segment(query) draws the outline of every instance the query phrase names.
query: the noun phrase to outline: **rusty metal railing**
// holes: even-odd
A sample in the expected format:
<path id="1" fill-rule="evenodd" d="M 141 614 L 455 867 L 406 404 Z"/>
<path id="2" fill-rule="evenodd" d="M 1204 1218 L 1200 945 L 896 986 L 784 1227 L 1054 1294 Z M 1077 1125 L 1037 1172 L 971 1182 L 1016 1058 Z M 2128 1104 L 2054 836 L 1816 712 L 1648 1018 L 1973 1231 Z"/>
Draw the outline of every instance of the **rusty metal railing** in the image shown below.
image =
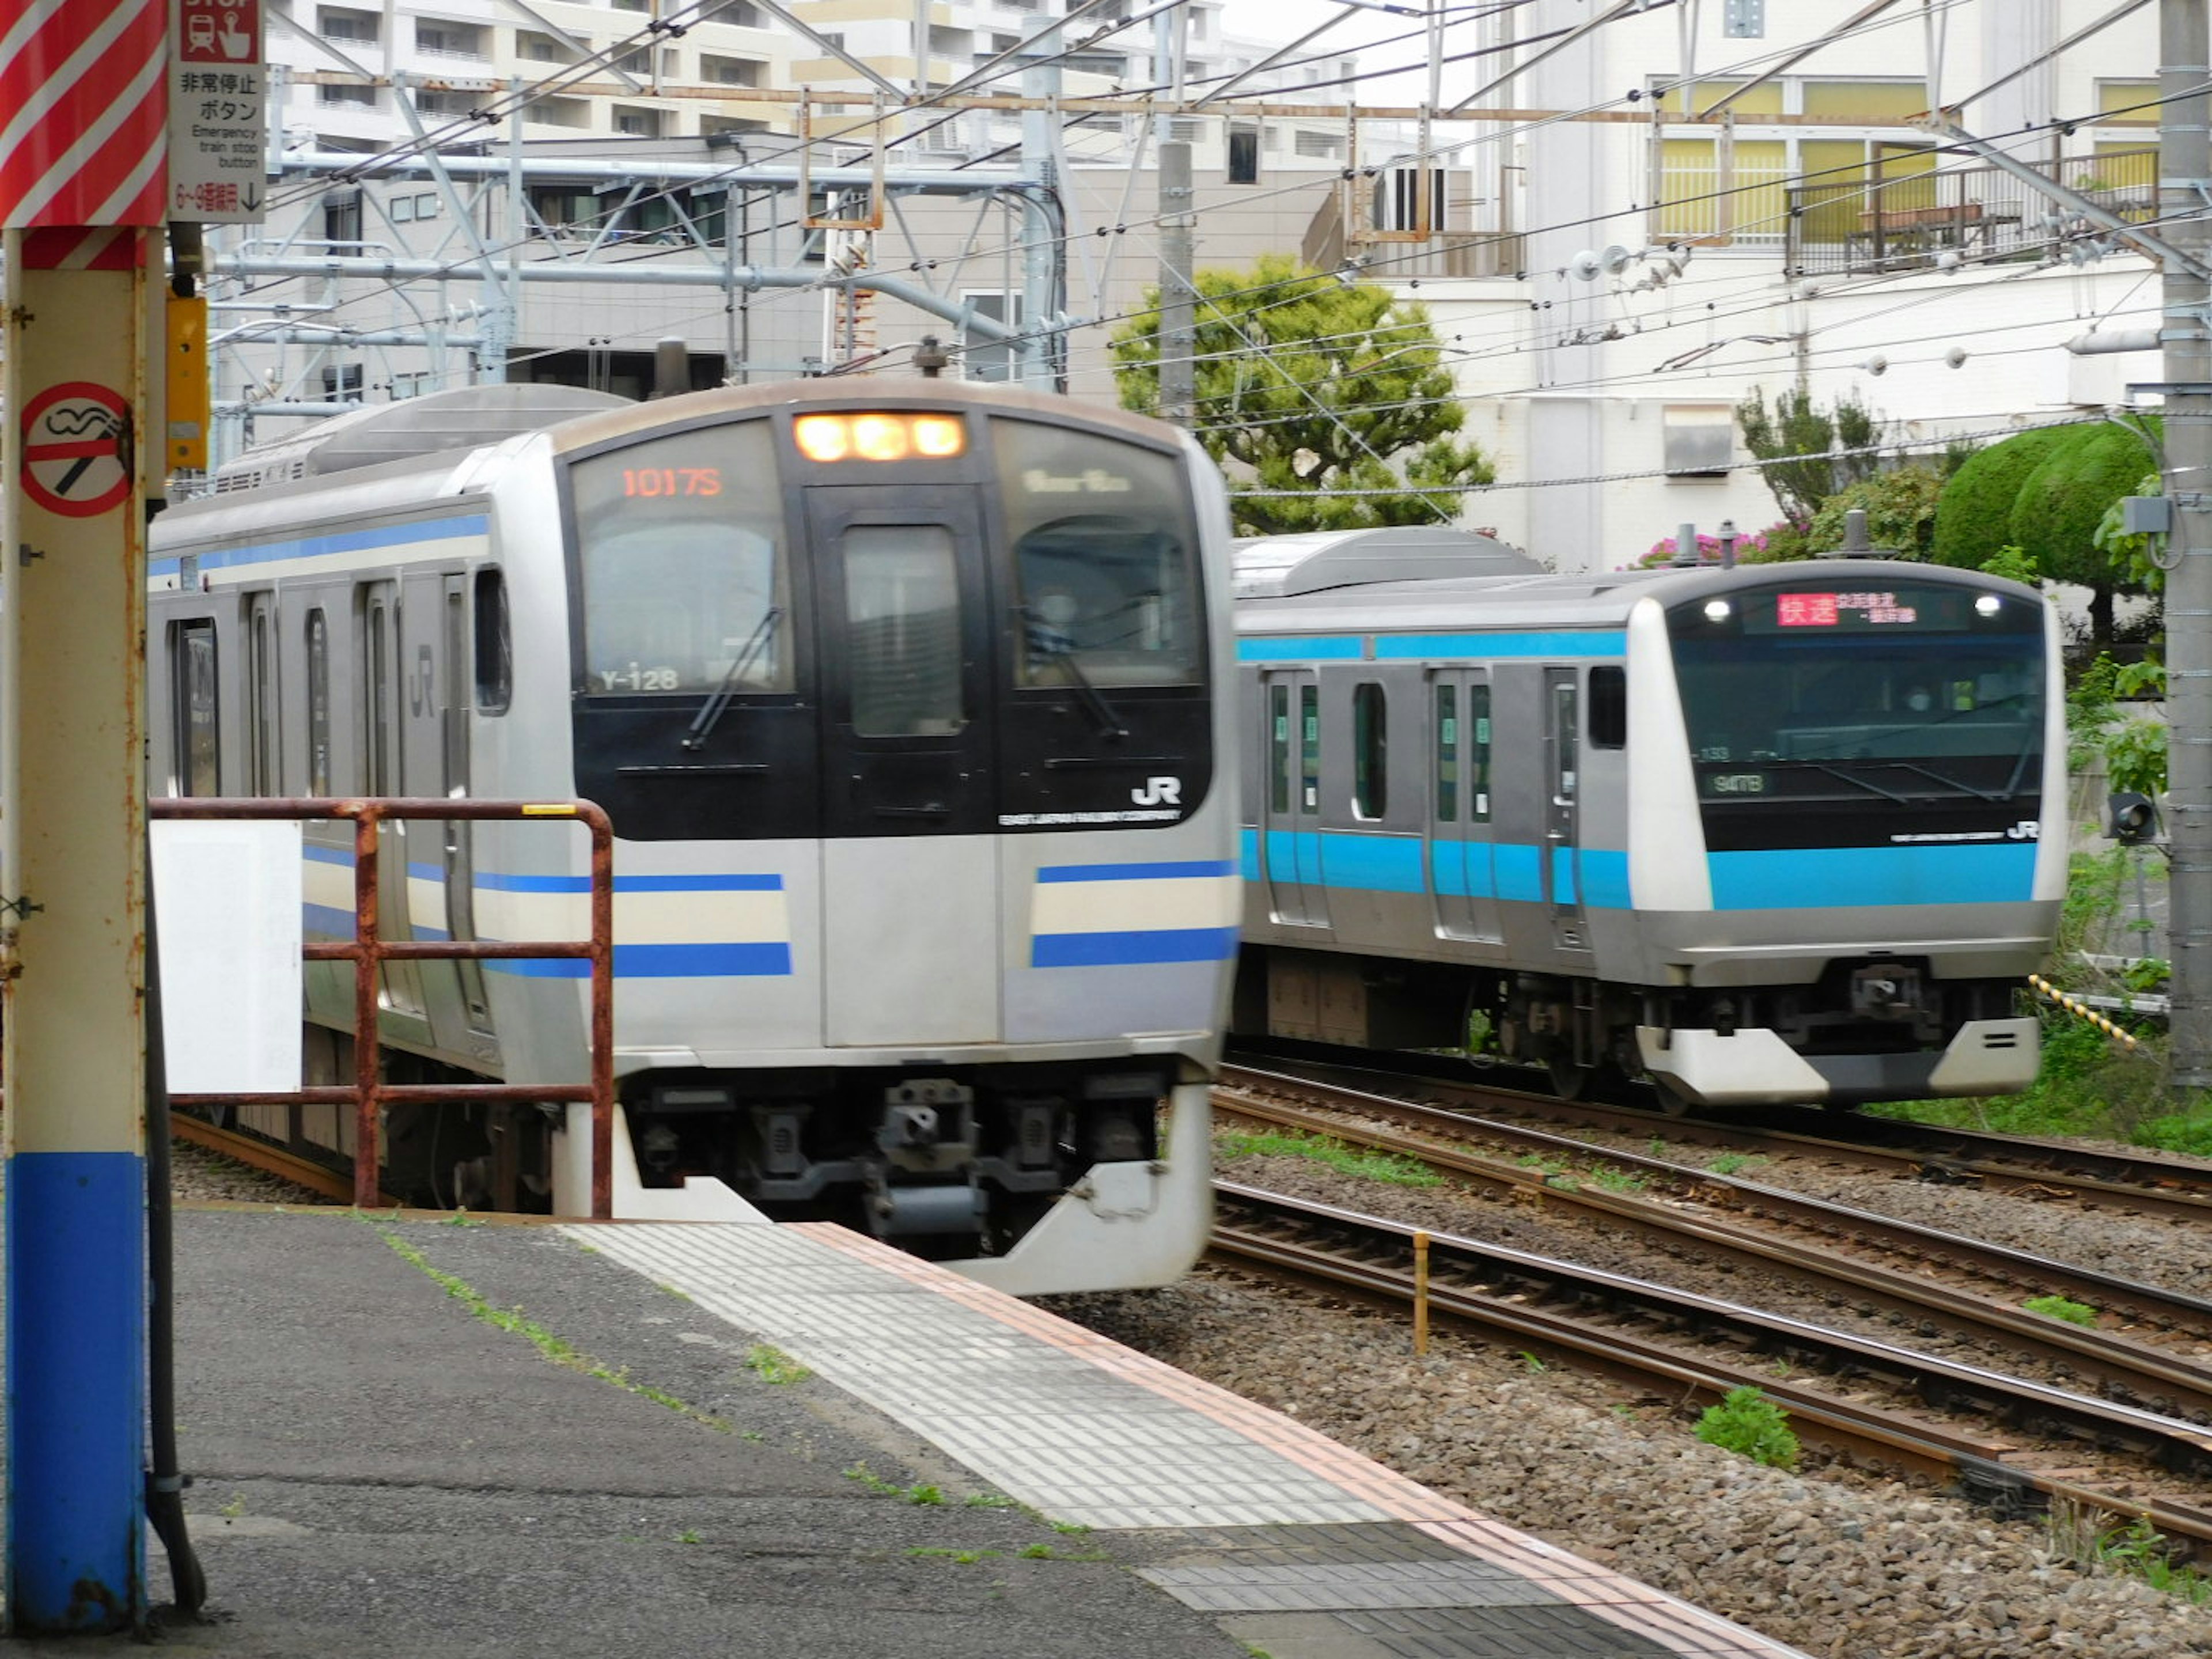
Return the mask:
<path id="1" fill-rule="evenodd" d="M 351 961 L 355 966 L 355 1080 L 351 1085 L 313 1087 L 289 1092 L 175 1093 L 172 1103 L 181 1106 L 350 1104 L 355 1110 L 354 1202 L 363 1210 L 377 1208 L 380 1108 L 388 1104 L 439 1105 L 464 1101 L 500 1103 L 588 1101 L 592 1106 L 591 1208 L 593 1219 L 611 1218 L 613 1109 L 612 829 L 605 811 L 590 802 L 544 803 L 460 798 L 339 799 L 187 797 L 152 799 L 149 811 L 155 819 L 354 821 L 356 933 L 353 940 L 307 941 L 302 952 L 307 961 Z M 587 1084 L 393 1085 L 383 1081 L 378 1033 L 380 969 L 388 961 L 586 959 L 590 964 L 590 1073 Z M 591 835 L 590 933 L 586 939 L 568 941 L 386 940 L 379 934 L 380 825 L 387 819 L 572 821 Z"/>

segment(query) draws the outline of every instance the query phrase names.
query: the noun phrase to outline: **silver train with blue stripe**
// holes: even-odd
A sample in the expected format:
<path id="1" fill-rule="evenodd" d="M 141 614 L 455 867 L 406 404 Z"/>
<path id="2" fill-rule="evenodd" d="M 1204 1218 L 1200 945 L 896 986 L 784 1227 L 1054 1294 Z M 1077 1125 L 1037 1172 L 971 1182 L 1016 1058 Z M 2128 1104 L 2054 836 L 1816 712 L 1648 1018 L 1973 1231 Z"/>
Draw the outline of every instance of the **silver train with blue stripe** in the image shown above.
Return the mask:
<path id="1" fill-rule="evenodd" d="M 1243 729 L 1245 925 L 1233 1030 L 1358 1047 L 1459 1048 L 1473 1030 L 1508 1058 L 1542 1066 L 1570 1092 L 1602 1067 L 1653 1080 L 1669 1105 L 1866 1102 L 2018 1090 L 2037 1072 L 2038 1025 L 2020 1010 L 2021 981 L 2047 957 L 2066 882 L 2065 750 L 2057 632 L 2051 608 L 2031 589 L 1970 571 L 1869 559 L 1556 576 L 1486 537 L 1399 529 L 1243 542 L 1235 577 Z"/>
<path id="2" fill-rule="evenodd" d="M 1201 1249 L 1209 1216 L 1208 1095 L 1233 969 L 1238 900 L 1230 704 L 1229 520 L 1218 472 L 1174 428 L 1091 403 L 920 378 L 823 380 L 641 402 L 549 386 L 479 387 L 338 417 L 158 520 L 151 574 L 151 714 L 157 794 L 592 799 L 615 825 L 618 1216 L 835 1218 L 1022 1294 L 1167 1282 Z M 380 1036 L 393 1080 L 580 1081 L 588 1031 L 582 963 L 390 963 Z M 506 823 L 412 824 L 389 851 L 380 927 L 389 939 L 576 939 L 587 933 L 588 848 L 574 831 Z M 392 1112 L 386 1187 L 436 1203 L 588 1212 L 585 1107 Z M 350 829 L 311 831 L 304 874 L 308 937 L 351 935 Z M 349 968 L 311 966 L 307 1081 L 350 1079 Z M 252 1127 L 322 1157 L 350 1150 L 334 1108 L 249 1109 Z"/>

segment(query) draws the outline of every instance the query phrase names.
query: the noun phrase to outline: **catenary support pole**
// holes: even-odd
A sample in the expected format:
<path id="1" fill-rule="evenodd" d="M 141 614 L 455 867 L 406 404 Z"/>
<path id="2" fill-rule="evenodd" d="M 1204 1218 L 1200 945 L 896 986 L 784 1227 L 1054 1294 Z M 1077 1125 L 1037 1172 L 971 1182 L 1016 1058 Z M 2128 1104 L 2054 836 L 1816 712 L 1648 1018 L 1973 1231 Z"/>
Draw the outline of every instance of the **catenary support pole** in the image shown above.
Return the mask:
<path id="1" fill-rule="evenodd" d="M 2162 262 L 2165 487 L 2173 503 L 2173 568 L 2166 591 L 2169 732 L 2170 943 L 2172 958 L 2171 1046 L 2173 1086 L 2185 1093 L 2212 1087 L 2212 341 L 2209 341 L 2204 256 L 2212 249 L 2206 190 L 2212 179 L 2212 135 L 2207 126 L 2208 9 L 2204 0 L 2160 0 L 2160 127 L 2159 214 L 2166 239 L 2183 257 Z"/>
<path id="2" fill-rule="evenodd" d="M 160 258 L 155 234 L 141 228 L 51 227 L 7 230 L 0 405 L 5 410 L 4 486 L 0 486 L 0 703 L 6 741 L 0 881 L 5 948 L 6 1596 L 15 1633 L 109 1631 L 143 1624 L 145 1613 L 143 1468 L 147 1351 L 143 1035 L 144 465 L 149 440 L 161 452 L 147 393 L 148 258 Z"/>
<path id="3" fill-rule="evenodd" d="M 1188 143 L 1170 141 L 1159 145 L 1160 324 L 1158 332 L 1159 415 L 1165 419 L 1188 427 L 1195 417 L 1193 209 L 1191 148 Z"/>

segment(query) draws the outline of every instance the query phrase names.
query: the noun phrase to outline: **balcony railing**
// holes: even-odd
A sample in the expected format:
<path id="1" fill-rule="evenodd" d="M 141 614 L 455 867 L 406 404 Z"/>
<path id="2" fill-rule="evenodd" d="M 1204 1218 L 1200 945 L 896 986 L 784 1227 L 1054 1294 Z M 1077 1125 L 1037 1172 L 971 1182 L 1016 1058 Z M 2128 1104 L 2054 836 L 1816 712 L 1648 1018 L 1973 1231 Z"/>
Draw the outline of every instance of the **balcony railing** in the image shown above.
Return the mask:
<path id="1" fill-rule="evenodd" d="M 1784 264 L 1792 276 L 1865 275 L 2001 260 L 2041 258 L 2067 227 L 2064 210 L 2019 179 L 1996 167 L 1984 166 L 1789 188 Z M 2051 177 L 2099 205 L 2130 222 L 2146 222 L 2156 216 L 2157 151 L 2144 149 L 2061 160 Z"/>

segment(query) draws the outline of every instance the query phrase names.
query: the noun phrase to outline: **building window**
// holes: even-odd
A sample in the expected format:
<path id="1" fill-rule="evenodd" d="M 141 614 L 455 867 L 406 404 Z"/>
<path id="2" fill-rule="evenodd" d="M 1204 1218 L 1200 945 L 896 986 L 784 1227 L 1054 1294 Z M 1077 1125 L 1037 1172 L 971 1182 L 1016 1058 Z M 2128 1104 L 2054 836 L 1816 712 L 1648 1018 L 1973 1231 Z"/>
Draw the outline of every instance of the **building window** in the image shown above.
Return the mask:
<path id="1" fill-rule="evenodd" d="M 317 31 L 325 40 L 335 45 L 375 45 L 380 39 L 379 26 L 380 20 L 377 14 L 322 6 L 317 11 Z"/>
<path id="2" fill-rule="evenodd" d="M 364 83 L 335 83 L 325 82 L 317 87 L 319 102 L 323 105 L 356 110 L 374 110 L 377 101 L 377 88 Z"/>
<path id="3" fill-rule="evenodd" d="M 1227 139 L 1227 182 L 1233 185 L 1251 185 L 1259 182 L 1260 165 L 1260 128 L 1255 124 L 1231 122 L 1229 127 Z"/>
<path id="4" fill-rule="evenodd" d="M 728 0 L 726 4 L 702 11 L 702 20 L 737 27 L 764 27 L 763 15 L 749 0 Z"/>
<path id="5" fill-rule="evenodd" d="M 1734 413 L 1728 404 L 1668 404 L 1662 410 L 1664 471 L 1668 477 L 1726 477 L 1734 453 Z"/>
<path id="6" fill-rule="evenodd" d="M 653 109 L 617 105 L 611 109 L 614 130 L 622 136 L 657 137 L 661 136 L 661 112 Z"/>
<path id="7" fill-rule="evenodd" d="M 525 106 L 523 118 L 526 124 L 581 129 L 588 124 L 589 104 L 582 99 L 552 97 L 535 98 Z"/>
<path id="8" fill-rule="evenodd" d="M 429 55 L 472 58 L 482 57 L 482 30 L 473 25 L 439 20 L 417 18 L 415 26 L 415 43 L 417 50 Z"/>
<path id="9" fill-rule="evenodd" d="M 361 403 L 364 399 L 364 369 L 359 364 L 334 364 L 324 366 L 320 371 L 320 380 L 325 400 L 347 403 Z"/>
<path id="10" fill-rule="evenodd" d="M 1341 159 L 1345 154 L 1346 140 L 1342 133 L 1301 130 L 1294 133 L 1293 151 L 1297 156 L 1316 159 Z"/>
<path id="11" fill-rule="evenodd" d="M 1370 681 L 1355 686 L 1353 699 L 1353 808 L 1356 817 L 1377 821 L 1385 816 L 1387 806 L 1387 705 L 1383 686 Z"/>
<path id="12" fill-rule="evenodd" d="M 518 30 L 515 38 L 515 55 L 526 60 L 557 64 L 574 62 L 576 52 L 554 36 L 535 31 Z"/>
<path id="13" fill-rule="evenodd" d="M 751 88 L 760 85 L 760 64 L 756 60 L 711 54 L 702 54 L 700 62 L 702 78 L 709 83 L 732 85 Z"/>

